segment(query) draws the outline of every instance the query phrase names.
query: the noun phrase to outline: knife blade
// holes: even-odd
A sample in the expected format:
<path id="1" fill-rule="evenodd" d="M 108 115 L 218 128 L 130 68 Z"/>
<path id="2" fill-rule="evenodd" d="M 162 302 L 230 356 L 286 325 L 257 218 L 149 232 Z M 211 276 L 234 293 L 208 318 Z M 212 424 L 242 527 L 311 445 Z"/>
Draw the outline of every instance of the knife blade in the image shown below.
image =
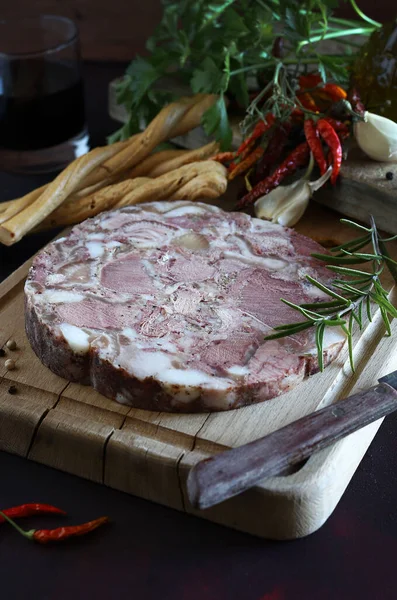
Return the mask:
<path id="1" fill-rule="evenodd" d="M 190 502 L 195 508 L 206 509 L 243 492 L 257 484 L 265 478 L 283 473 L 286 469 L 303 461 L 311 455 L 365 426 L 397 410 L 397 370 L 379 379 L 378 384 L 368 389 L 308 415 L 264 437 L 244 445 L 221 453 L 200 462 L 190 470 L 187 481 L 187 491 Z"/>

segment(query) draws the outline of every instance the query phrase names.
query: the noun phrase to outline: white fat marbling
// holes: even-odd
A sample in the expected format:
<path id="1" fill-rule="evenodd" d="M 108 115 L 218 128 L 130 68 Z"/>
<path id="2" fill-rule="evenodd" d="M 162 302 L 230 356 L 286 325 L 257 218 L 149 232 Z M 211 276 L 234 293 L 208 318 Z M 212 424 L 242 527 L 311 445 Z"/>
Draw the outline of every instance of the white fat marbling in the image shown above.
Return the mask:
<path id="1" fill-rule="evenodd" d="M 213 377 L 201 371 L 192 369 L 178 369 L 172 368 L 161 371 L 161 382 L 167 385 L 179 385 L 195 387 L 209 385 L 217 389 L 225 389 L 231 386 L 233 382 L 216 377 Z"/>
<path id="2" fill-rule="evenodd" d="M 46 290 L 43 295 L 45 301 L 49 303 L 54 304 L 72 302 L 79 302 L 84 300 L 84 296 L 78 293 L 66 290 Z"/>
<path id="3" fill-rule="evenodd" d="M 192 388 L 207 388 L 219 390 L 223 390 L 233 385 L 233 381 L 211 376 L 201 371 L 192 369 L 177 369 L 174 365 L 176 359 L 174 355 L 159 351 L 153 352 L 137 351 L 132 354 L 131 349 L 123 355 L 123 349 L 120 358 L 120 365 L 128 370 L 136 377 L 141 380 L 150 377 L 158 378 L 162 386 L 170 395 L 175 396 L 178 394 L 178 400 L 183 402 L 182 395 L 187 402 L 192 400 Z M 173 386 L 184 386 L 187 390 L 175 390 Z"/>
<path id="4" fill-rule="evenodd" d="M 270 221 L 263 220 L 258 218 L 252 218 L 251 225 L 252 226 L 257 230 L 262 231 L 260 232 L 266 231 L 270 231 L 273 233 L 277 231 L 278 229 L 281 233 L 282 232 L 284 231 L 284 227 L 278 224 L 273 223 Z"/>
<path id="5" fill-rule="evenodd" d="M 91 242 L 87 242 L 86 246 L 89 252 L 91 258 L 96 259 L 94 258 L 98 258 L 102 256 L 104 252 L 104 247 L 102 243 L 94 241 L 89 241 Z"/>
<path id="6" fill-rule="evenodd" d="M 162 352 L 135 352 L 132 354 L 131 349 L 125 354 L 129 364 L 123 365 L 124 360 L 123 351 L 121 352 L 120 363 L 136 376 L 139 380 L 144 380 L 145 378 L 158 376 L 162 378 L 164 372 L 172 367 L 171 361 L 172 357 Z"/>
<path id="7" fill-rule="evenodd" d="M 121 334 L 130 339 L 135 339 L 138 337 L 139 337 L 135 329 L 134 329 L 127 327 L 121 330 Z"/>
<path id="8" fill-rule="evenodd" d="M 53 273 L 47 276 L 46 283 L 51 285 L 58 284 L 64 282 L 66 278 L 65 275 L 58 273 Z"/>
<path id="9" fill-rule="evenodd" d="M 82 354 L 86 353 L 89 349 L 90 345 L 89 340 L 89 335 L 84 331 L 80 328 L 67 323 L 63 323 L 59 326 L 63 336 L 72 350 L 78 354 Z"/>
<path id="10" fill-rule="evenodd" d="M 242 255 L 236 252 L 230 251 L 225 251 L 223 254 L 224 258 L 237 259 L 239 262 L 243 262 L 249 265 L 255 265 L 259 266 L 266 267 L 271 270 L 279 271 L 286 267 L 288 263 L 280 259 L 275 259 L 263 257 L 256 257 L 252 255 Z"/>
<path id="11" fill-rule="evenodd" d="M 227 372 L 232 375 L 235 376 L 241 377 L 245 376 L 249 374 L 249 370 L 247 367 L 236 365 L 233 366 L 227 369 Z"/>
<path id="12" fill-rule="evenodd" d="M 167 212 L 167 217 L 176 217 L 194 214 L 202 214 L 206 212 L 205 209 L 197 206 L 180 206 L 182 207 L 175 208 L 168 211 Z"/>
<path id="13" fill-rule="evenodd" d="M 111 241 L 107 243 L 106 242 L 106 247 L 110 249 L 111 249 L 122 246 L 122 243 L 118 241 Z"/>
<path id="14" fill-rule="evenodd" d="M 88 240 L 104 240 L 106 236 L 105 235 L 104 233 L 96 232 L 92 233 L 91 233 L 86 236 Z"/>
<path id="15" fill-rule="evenodd" d="M 67 239 L 66 237 L 62 237 L 58 239 L 53 243 L 58 244 L 63 242 Z"/>

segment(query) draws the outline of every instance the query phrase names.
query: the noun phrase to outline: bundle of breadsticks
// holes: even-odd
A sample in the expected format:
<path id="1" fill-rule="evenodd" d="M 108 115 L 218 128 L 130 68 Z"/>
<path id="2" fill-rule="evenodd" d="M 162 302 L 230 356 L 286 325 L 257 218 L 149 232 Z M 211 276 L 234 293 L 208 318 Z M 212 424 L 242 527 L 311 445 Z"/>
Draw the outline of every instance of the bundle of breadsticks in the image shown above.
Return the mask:
<path id="1" fill-rule="evenodd" d="M 176 150 L 154 151 L 161 143 L 188 132 L 199 125 L 203 113 L 216 101 L 216 96 L 200 94 L 189 98 L 183 98 L 165 107 L 142 132 L 125 141 L 94 149 L 71 163 L 52 182 L 33 191 L 21 198 L 0 204 L 0 242 L 11 246 L 29 232 L 77 223 L 102 211 L 154 200 L 177 199 L 194 200 L 218 198 L 226 191 L 227 183 L 226 169 L 223 165 L 210 159 L 219 149 L 215 141 L 195 150 Z"/>

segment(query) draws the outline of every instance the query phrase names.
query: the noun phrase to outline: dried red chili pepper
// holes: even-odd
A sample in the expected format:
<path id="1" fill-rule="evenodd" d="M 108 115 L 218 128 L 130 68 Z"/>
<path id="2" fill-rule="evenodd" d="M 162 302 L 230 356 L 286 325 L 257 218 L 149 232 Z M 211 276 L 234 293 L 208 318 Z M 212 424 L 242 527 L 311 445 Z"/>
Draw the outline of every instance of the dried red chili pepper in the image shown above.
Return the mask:
<path id="1" fill-rule="evenodd" d="M 30 503 L 6 509 L 2 511 L 5 515 L 11 518 L 19 518 L 26 517 L 39 514 L 53 514 L 66 515 L 66 512 L 54 506 L 46 504 L 38 503 Z M 3 523 L 5 520 L 0 514 L 0 523 Z"/>
<path id="2" fill-rule="evenodd" d="M 237 155 L 241 155 L 252 142 L 260 137 L 273 125 L 275 121 L 275 117 L 272 113 L 268 113 L 265 117 L 265 120 L 262 120 L 257 123 L 252 133 L 249 137 L 245 139 L 238 149 L 237 151 Z"/>
<path id="3" fill-rule="evenodd" d="M 96 529 L 108 521 L 108 517 L 101 517 L 83 524 L 75 526 L 62 527 L 54 529 L 34 529 L 27 531 L 22 529 L 11 519 L 7 516 L 4 512 L 0 511 L 0 515 L 8 522 L 22 535 L 28 539 L 35 541 L 41 544 L 45 544 L 51 542 L 55 542 L 62 541 L 69 538 L 84 535 Z"/>
<path id="4" fill-rule="evenodd" d="M 327 117 L 323 117 L 323 120 L 327 121 L 334 129 L 337 133 L 340 140 L 345 140 L 346 138 L 350 136 L 350 130 L 348 124 L 342 121 L 334 119 L 330 117 L 326 116 Z"/>
<path id="5" fill-rule="evenodd" d="M 306 92 L 302 93 L 298 91 L 297 93 L 297 97 L 300 103 L 306 110 L 310 110 L 312 112 L 319 112 L 319 110 L 313 98 L 310 93 Z"/>
<path id="6" fill-rule="evenodd" d="M 317 127 L 320 135 L 328 145 L 330 149 L 332 157 L 333 168 L 332 173 L 330 180 L 332 184 L 335 184 L 341 167 L 342 161 L 342 147 L 338 135 L 335 130 L 329 122 L 324 119 L 320 119 L 317 124 Z"/>
<path id="7" fill-rule="evenodd" d="M 284 149 L 291 130 L 291 125 L 289 122 L 285 122 L 275 130 L 261 159 L 257 166 L 254 181 L 256 183 L 263 180 L 269 173 L 270 168 L 278 161 Z"/>
<path id="8" fill-rule="evenodd" d="M 335 119 L 331 117 L 326 116 L 322 118 L 322 119 L 326 121 L 333 127 L 336 132 L 343 131 L 348 131 L 348 125 L 344 122 L 340 120 Z"/>
<path id="9" fill-rule="evenodd" d="M 322 78 L 320 74 L 314 73 L 310 73 L 305 75 L 300 75 L 299 80 L 299 84 L 302 89 L 308 89 L 313 88 L 317 86 L 322 82 Z"/>
<path id="10" fill-rule="evenodd" d="M 291 113 L 291 117 L 294 118 L 299 118 L 303 117 L 304 113 L 303 112 L 300 108 L 296 108 L 296 106 Z"/>
<path id="11" fill-rule="evenodd" d="M 306 141 L 296 147 L 284 161 L 280 165 L 271 176 L 266 178 L 258 184 L 239 201 L 237 208 L 242 208 L 251 204 L 260 197 L 267 194 L 281 183 L 284 178 L 294 172 L 300 167 L 306 165 L 310 152 L 309 147 Z"/>
<path id="12" fill-rule="evenodd" d="M 213 160 L 219 162 L 223 164 L 232 160 L 235 158 L 236 154 L 235 152 L 221 152 L 212 157 L 211 160 Z"/>
<path id="13" fill-rule="evenodd" d="M 354 111 L 358 113 L 360 115 L 364 115 L 365 111 L 365 107 L 362 101 L 359 93 L 357 89 L 358 88 L 353 87 L 349 90 L 348 95 L 348 99 Z"/>
<path id="14" fill-rule="evenodd" d="M 319 168 L 322 176 L 326 172 L 327 166 L 324 154 L 323 149 L 318 130 L 316 125 L 312 119 L 305 119 L 304 124 L 304 133 L 310 149 Z"/>
<path id="15" fill-rule="evenodd" d="M 340 100 L 348 98 L 347 97 L 347 93 L 344 89 L 337 85 L 332 83 L 327 83 L 323 86 L 322 90 L 329 96 L 332 101 L 336 102 Z"/>
<path id="16" fill-rule="evenodd" d="M 264 151 L 263 147 L 257 147 L 254 151 L 249 154 L 246 158 L 236 165 L 234 169 L 229 172 L 228 179 L 231 181 L 238 175 L 243 173 L 248 170 L 251 166 L 255 164 L 259 158 L 263 155 Z"/>

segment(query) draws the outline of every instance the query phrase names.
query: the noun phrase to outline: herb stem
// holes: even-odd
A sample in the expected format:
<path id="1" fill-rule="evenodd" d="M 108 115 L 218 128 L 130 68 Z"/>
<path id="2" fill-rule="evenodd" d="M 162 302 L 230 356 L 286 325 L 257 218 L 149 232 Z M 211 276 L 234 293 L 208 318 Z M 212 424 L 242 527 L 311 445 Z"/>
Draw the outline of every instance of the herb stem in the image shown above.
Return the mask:
<path id="1" fill-rule="evenodd" d="M 306 45 L 311 44 L 329 39 L 334 39 L 345 36 L 350 35 L 366 35 L 371 34 L 374 30 L 374 28 L 357 27 L 349 30 L 331 31 L 330 33 L 323 35 L 318 35 L 308 39 L 309 40 L 303 40 L 298 44 L 297 49 L 297 53 Z"/>
<path id="2" fill-rule="evenodd" d="M 378 28 L 382 27 L 382 24 L 372 19 L 363 13 L 356 3 L 355 0 L 350 0 L 350 3 L 352 7 L 357 14 L 360 18 L 368 23 L 373 25 L 374 27 L 378 29 Z"/>

